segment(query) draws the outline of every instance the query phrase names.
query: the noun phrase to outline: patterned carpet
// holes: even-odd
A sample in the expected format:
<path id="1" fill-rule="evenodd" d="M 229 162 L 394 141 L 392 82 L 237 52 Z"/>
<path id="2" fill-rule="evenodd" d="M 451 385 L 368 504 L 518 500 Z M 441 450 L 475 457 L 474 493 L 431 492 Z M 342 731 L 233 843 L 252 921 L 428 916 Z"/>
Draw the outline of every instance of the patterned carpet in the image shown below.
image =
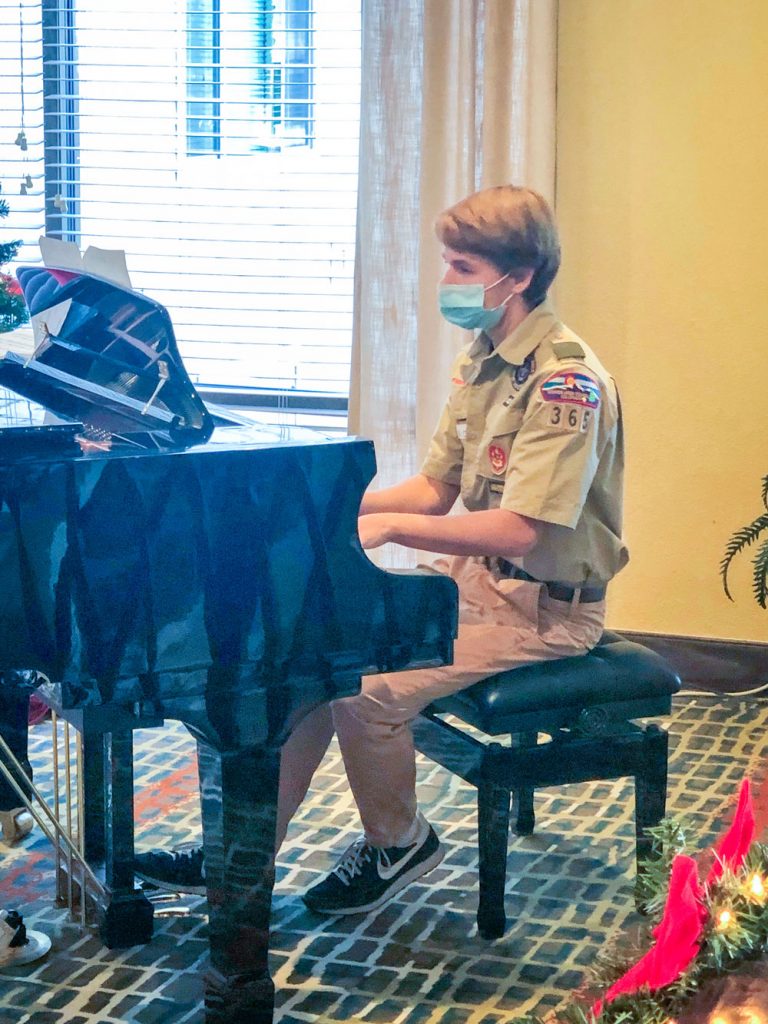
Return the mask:
<path id="1" fill-rule="evenodd" d="M 432 763 L 419 760 L 421 805 L 449 848 L 444 862 L 426 878 L 402 892 L 395 902 L 370 916 L 328 920 L 306 910 L 298 894 L 333 863 L 333 851 L 346 845 L 357 826 L 336 746 L 331 747 L 312 792 L 293 824 L 279 862 L 273 914 L 272 971 L 278 992 L 276 1023 L 364 1021 L 368 1024 L 499 1024 L 534 1010 L 541 1013 L 565 1002 L 601 949 L 639 923 L 633 905 L 633 795 L 631 782 L 597 783 L 541 792 L 537 798 L 537 831 L 532 837 L 510 837 L 506 910 L 510 924 L 505 938 L 491 944 L 476 935 L 476 819 L 473 790 Z M 202 1024 L 202 977 L 207 957 L 205 900 L 193 897 L 161 906 L 151 944 L 112 952 L 53 904 L 53 861 L 47 841 L 38 830 L 20 847 L 0 846 L 0 907 L 18 907 L 31 927 L 51 934 L 54 946 L 44 961 L 0 972 L 0 1024 Z M 742 776 L 762 777 L 768 758 L 768 703 L 753 698 L 712 696 L 676 697 L 671 722 L 670 814 L 688 820 L 703 849 L 721 833 Z M 137 733 L 137 845 L 141 848 L 193 840 L 200 830 L 193 742 L 183 728 L 171 722 L 163 729 Z M 50 726 L 46 723 L 32 729 L 32 759 L 41 789 L 50 789 Z"/>

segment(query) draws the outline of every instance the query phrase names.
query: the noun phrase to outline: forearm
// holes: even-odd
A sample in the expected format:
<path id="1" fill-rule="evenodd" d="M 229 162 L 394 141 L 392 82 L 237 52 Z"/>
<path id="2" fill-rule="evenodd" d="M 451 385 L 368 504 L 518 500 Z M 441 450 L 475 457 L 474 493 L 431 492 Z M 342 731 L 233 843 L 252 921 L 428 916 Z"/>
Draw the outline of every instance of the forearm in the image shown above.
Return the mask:
<path id="1" fill-rule="evenodd" d="M 418 474 L 396 485 L 376 491 L 366 492 L 361 503 L 360 515 L 376 513 L 413 513 L 431 516 L 441 516 L 449 511 L 458 496 L 459 488 L 425 476 Z"/>
<path id="2" fill-rule="evenodd" d="M 531 550 L 537 541 L 539 533 L 539 525 L 537 521 L 506 510 L 498 509 L 439 517 L 409 513 L 395 513 L 372 516 L 369 520 L 364 515 L 359 522 L 360 537 L 364 547 L 375 547 L 387 542 L 393 542 L 409 547 L 446 554 L 485 556 L 518 557 Z"/>

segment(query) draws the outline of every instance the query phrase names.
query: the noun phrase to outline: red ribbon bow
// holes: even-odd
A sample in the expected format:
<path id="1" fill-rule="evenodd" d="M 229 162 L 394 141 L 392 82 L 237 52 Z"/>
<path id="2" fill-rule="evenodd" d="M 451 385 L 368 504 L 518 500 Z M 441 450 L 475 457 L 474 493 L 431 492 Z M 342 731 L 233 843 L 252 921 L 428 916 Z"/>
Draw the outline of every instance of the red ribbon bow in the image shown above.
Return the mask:
<path id="1" fill-rule="evenodd" d="M 653 932 L 655 943 L 647 953 L 607 990 L 603 998 L 596 1001 L 590 1009 L 594 1020 L 598 1019 L 605 1004 L 624 994 L 633 994 L 644 986 L 653 992 L 677 980 L 697 955 L 707 913 L 703 900 L 703 889 L 699 881 L 696 862 L 689 856 L 677 854 L 672 863 L 669 888 L 662 919 Z M 751 800 L 749 780 L 743 779 L 733 823 L 716 850 L 716 859 L 707 876 L 706 884 L 710 885 L 720 878 L 725 868 L 735 872 L 742 866 L 755 835 L 755 821 Z"/>
<path id="2" fill-rule="evenodd" d="M 608 989 L 603 999 L 596 1002 L 591 1009 L 595 1019 L 600 1016 L 604 1003 L 610 1002 L 622 994 L 631 994 L 643 987 L 654 990 L 664 987 L 678 978 L 695 957 L 699 949 L 706 911 L 702 904 L 703 891 L 699 882 L 696 862 L 689 856 L 677 855 L 672 862 L 669 889 L 662 919 L 653 932 L 655 943 L 645 955 Z"/>
<path id="3" fill-rule="evenodd" d="M 706 885 L 711 885 L 719 879 L 726 867 L 735 873 L 743 864 L 755 836 L 755 819 L 752 805 L 749 779 L 745 778 L 741 785 L 737 807 L 732 824 L 715 852 L 715 860 L 706 878 Z"/>

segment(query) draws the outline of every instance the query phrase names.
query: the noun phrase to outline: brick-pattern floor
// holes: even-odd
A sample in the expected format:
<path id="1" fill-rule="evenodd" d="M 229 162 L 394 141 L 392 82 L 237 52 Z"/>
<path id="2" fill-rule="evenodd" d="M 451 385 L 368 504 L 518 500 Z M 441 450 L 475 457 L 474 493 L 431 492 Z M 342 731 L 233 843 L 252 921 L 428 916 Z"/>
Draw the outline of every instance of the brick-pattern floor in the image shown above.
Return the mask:
<path id="1" fill-rule="evenodd" d="M 534 836 L 510 839 L 506 909 L 511 924 L 504 939 L 491 943 L 480 940 L 475 931 L 476 867 L 474 790 L 429 762 L 419 760 L 421 805 L 447 845 L 446 860 L 428 876 L 401 893 L 393 903 L 368 917 L 325 919 L 306 910 L 298 894 L 332 864 L 336 848 L 345 846 L 358 826 L 335 745 L 320 769 L 311 795 L 293 823 L 279 862 L 273 914 L 272 970 L 278 991 L 277 1024 L 360 1022 L 367 1024 L 497 1024 L 562 1004 L 580 983 L 599 950 L 639 922 L 633 907 L 633 798 L 631 782 L 599 783 L 542 792 L 537 797 L 537 828 Z M 54 947 L 44 961 L 0 973 L 0 1024 L 202 1024 L 202 977 L 207 961 L 205 900 L 190 897 L 164 907 L 176 916 L 158 916 L 154 940 L 147 946 L 112 952 L 53 905 L 53 865 L 47 841 L 37 830 L 21 847 L 0 847 L 0 907 L 20 906 L 28 925 L 51 934 Z M 751 698 L 678 697 L 669 726 L 672 738 L 668 809 L 675 816 L 685 816 L 704 848 L 719 835 L 742 776 L 763 771 L 768 753 L 768 704 Z M 137 843 L 141 848 L 194 839 L 199 830 L 193 743 L 183 728 L 172 724 L 137 735 Z M 50 727 L 42 724 L 33 730 L 33 761 L 41 789 L 50 788 Z"/>

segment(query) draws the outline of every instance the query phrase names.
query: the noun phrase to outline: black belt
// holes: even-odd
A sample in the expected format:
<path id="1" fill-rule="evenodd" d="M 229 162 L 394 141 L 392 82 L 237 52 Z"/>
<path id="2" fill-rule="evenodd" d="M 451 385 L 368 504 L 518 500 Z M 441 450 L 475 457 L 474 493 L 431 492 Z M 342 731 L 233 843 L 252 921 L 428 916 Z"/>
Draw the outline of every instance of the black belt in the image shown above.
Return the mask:
<path id="1" fill-rule="evenodd" d="M 578 593 L 578 603 L 594 603 L 604 600 L 606 593 L 606 586 L 577 588 L 558 582 L 540 581 L 526 572 L 505 559 L 500 558 L 495 560 L 502 575 L 508 578 L 520 579 L 531 582 L 542 583 L 551 598 L 558 601 L 572 602 Z"/>

